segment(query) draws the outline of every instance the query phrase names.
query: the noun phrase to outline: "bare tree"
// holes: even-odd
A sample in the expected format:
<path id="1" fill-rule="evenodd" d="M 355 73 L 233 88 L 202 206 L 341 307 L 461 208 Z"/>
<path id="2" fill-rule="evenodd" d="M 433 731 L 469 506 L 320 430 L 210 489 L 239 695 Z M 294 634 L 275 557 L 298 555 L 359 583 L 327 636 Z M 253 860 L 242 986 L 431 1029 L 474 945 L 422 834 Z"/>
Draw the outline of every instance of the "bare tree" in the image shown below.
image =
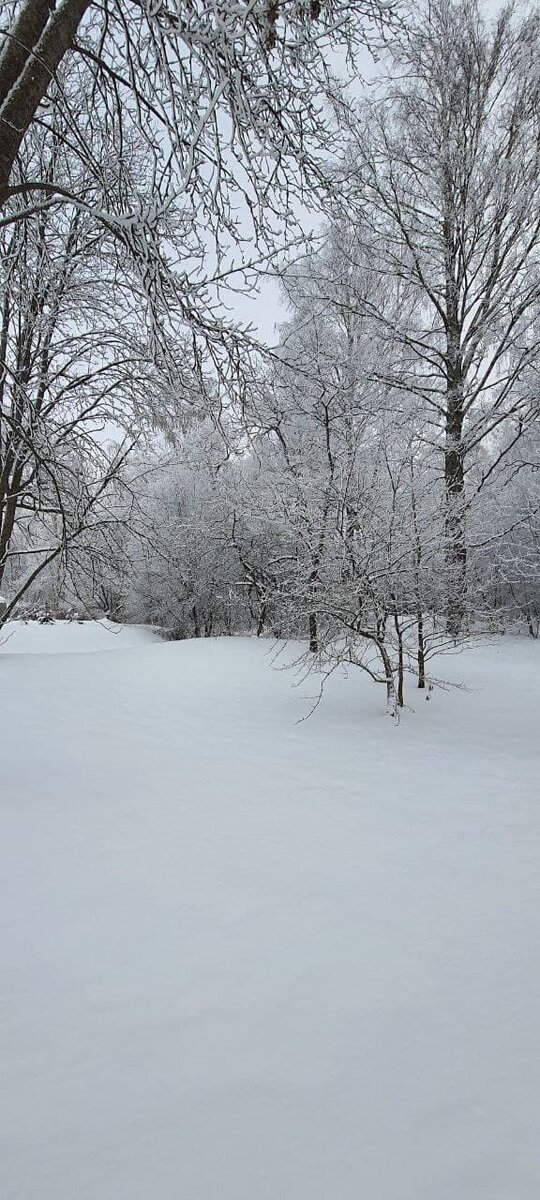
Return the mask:
<path id="1" fill-rule="evenodd" d="M 7 572 L 14 595 L 8 611 L 47 564 L 66 552 L 94 519 L 130 446 L 135 445 L 144 426 L 166 425 L 168 414 L 177 420 L 183 399 L 190 399 L 189 387 L 184 387 L 182 355 L 177 346 L 176 395 L 169 375 L 158 368 L 144 320 L 144 288 L 126 260 L 120 270 L 117 245 L 105 226 L 79 207 L 70 205 L 44 209 L 0 230 L 2 303 L 0 317 L 0 583 Z M 64 153 L 62 140 L 34 135 L 30 153 L 46 177 Z"/>
<path id="2" fill-rule="evenodd" d="M 0 0 L 0 226 L 24 219 L 28 214 L 68 203 L 95 217 L 115 237 L 123 261 L 129 256 L 145 290 L 152 335 L 162 365 L 174 369 L 178 339 L 190 350 L 199 389 L 212 372 L 227 404 L 233 391 L 240 398 L 256 345 L 230 317 L 230 300 L 236 289 L 248 289 L 284 246 L 304 237 L 297 201 L 316 204 L 326 187 L 329 129 L 336 131 L 335 113 L 346 106 L 341 82 L 333 79 L 329 64 L 332 51 L 341 49 L 353 56 L 357 48 L 381 39 L 397 6 L 387 0 L 334 0 L 324 5 L 296 0 L 205 3 L 197 0 L 61 0 Z M 33 132 L 54 133 L 65 150 L 45 176 L 29 150 Z"/>
<path id="3" fill-rule="evenodd" d="M 42 106 L 65 58 L 77 59 L 88 73 L 90 105 L 105 104 L 112 127 L 120 130 L 134 118 L 145 135 L 157 169 L 173 171 L 177 189 L 194 191 L 205 204 L 226 214 L 225 186 L 232 185 L 252 196 L 254 220 L 258 221 L 257 204 L 271 202 L 270 186 L 294 187 L 291 163 L 309 165 L 309 155 L 325 126 L 319 99 L 330 88 L 330 75 L 325 55 L 329 45 L 355 47 L 388 18 L 393 5 L 383 0 L 362 0 L 354 7 L 342 0 L 325 4 L 259 1 L 234 5 L 227 0 L 214 6 L 180 0 L 72 0 L 2 0 L 3 43 L 0 55 L 0 204 L 15 192 L 46 187 L 39 179 L 12 182 L 11 177 L 19 150 L 33 122 L 42 119 Z M 252 169 L 253 155 L 261 154 L 256 174 Z M 80 152 L 92 156 L 88 144 Z M 53 179 L 44 190 L 54 189 Z"/>
<path id="4" fill-rule="evenodd" d="M 364 108 L 348 161 L 348 206 L 359 203 L 377 277 L 386 276 L 400 300 L 390 325 L 382 312 L 394 347 L 392 371 L 385 376 L 391 385 L 417 394 L 426 404 L 425 431 L 444 458 L 448 629 L 457 635 L 465 620 L 467 548 L 467 473 L 478 449 L 497 433 L 498 452 L 502 458 L 534 413 L 534 395 L 526 381 L 539 354 L 538 309 L 540 298 L 540 98 L 538 70 L 540 20 L 535 10 L 519 19 L 511 6 L 504 8 L 491 28 L 482 16 L 475 0 L 433 0 L 395 43 L 392 64 L 398 80 L 384 86 L 382 96 Z"/>
<path id="5" fill-rule="evenodd" d="M 327 670 L 341 663 L 357 665 L 386 686 L 389 711 L 394 712 L 403 705 L 405 668 L 413 665 L 409 636 L 420 620 L 422 681 L 429 649 L 423 625 L 426 598 L 424 558 L 432 562 L 433 546 L 428 549 L 426 528 L 420 528 L 420 467 L 411 504 L 414 430 L 408 427 L 401 394 L 376 381 L 388 341 L 371 312 L 378 286 L 371 272 L 361 266 L 361 246 L 357 244 L 358 258 L 354 272 L 351 268 L 350 248 L 356 232 L 343 225 L 328 228 L 324 251 L 293 264 L 286 276 L 287 295 L 294 314 L 283 330 L 280 349 L 270 386 L 255 405 L 261 432 L 256 448 L 263 468 L 259 479 L 263 509 L 272 514 L 276 529 L 287 530 L 291 549 L 278 574 L 280 605 L 289 608 L 289 619 L 283 623 L 293 633 L 307 631 L 314 667 Z M 413 509 L 417 516 L 415 538 Z"/>

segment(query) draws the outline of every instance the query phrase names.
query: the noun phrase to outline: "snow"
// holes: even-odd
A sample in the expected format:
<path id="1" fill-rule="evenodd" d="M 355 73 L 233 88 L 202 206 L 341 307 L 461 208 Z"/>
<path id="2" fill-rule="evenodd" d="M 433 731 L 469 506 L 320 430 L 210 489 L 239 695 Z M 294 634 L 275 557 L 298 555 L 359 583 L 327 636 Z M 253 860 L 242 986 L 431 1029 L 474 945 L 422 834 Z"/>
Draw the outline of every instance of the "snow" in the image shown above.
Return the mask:
<path id="1" fill-rule="evenodd" d="M 383 714 L 384 695 L 359 674 L 330 680 L 322 705 L 303 723 L 313 682 L 295 687 L 292 672 L 272 669 L 269 644 L 241 638 L 163 644 L 141 629 L 107 633 L 104 627 L 27 625 L 0 650 L 0 713 L 3 738 L 1 858 L 3 943 L 1 1175 L 2 1200 L 318 1200 L 532 1200 L 540 1194 L 538 1121 L 540 1081 L 539 784 L 540 647 L 528 640 L 506 639 L 440 662 L 437 673 L 465 682 L 469 690 L 435 693 L 429 703 L 412 692 L 414 706 L 397 729 Z"/>
<path id="2" fill-rule="evenodd" d="M 0 654 L 27 654 L 85 653 L 100 650 L 122 649 L 155 641 L 157 635 L 144 626 L 123 626 L 104 619 L 100 621 L 57 621 L 42 624 L 36 621 L 21 622 L 17 621 L 7 622 L 0 631 Z"/>

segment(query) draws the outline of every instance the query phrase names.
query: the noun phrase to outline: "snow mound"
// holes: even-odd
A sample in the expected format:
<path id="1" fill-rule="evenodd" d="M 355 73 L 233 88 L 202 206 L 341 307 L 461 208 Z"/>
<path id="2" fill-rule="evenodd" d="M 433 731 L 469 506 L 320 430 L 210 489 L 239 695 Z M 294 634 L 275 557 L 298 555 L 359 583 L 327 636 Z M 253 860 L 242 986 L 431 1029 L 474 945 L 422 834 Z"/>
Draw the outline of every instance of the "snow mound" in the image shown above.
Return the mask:
<path id="1" fill-rule="evenodd" d="M 123 626 L 104 619 L 99 621 L 57 621 L 42 624 L 36 621 L 10 621 L 0 631 L 0 656 L 7 654 L 49 654 L 84 653 L 131 648 L 159 640 L 157 633 L 144 626 Z"/>

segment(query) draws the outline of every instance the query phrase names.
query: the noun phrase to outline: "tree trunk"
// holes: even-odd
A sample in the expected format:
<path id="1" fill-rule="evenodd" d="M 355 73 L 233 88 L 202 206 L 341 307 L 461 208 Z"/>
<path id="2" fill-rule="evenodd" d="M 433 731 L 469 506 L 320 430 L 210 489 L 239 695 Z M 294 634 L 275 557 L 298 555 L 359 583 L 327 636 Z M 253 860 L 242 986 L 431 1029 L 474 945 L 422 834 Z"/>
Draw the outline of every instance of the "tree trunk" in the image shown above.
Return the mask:
<path id="1" fill-rule="evenodd" d="M 9 491 L 5 498 L 0 504 L 0 585 L 2 582 L 8 560 L 8 552 L 14 528 L 17 511 L 22 472 L 17 470 L 9 482 Z"/>
<path id="2" fill-rule="evenodd" d="M 50 19 L 53 6 L 52 0 L 26 0 L 5 39 L 0 56 L 0 104 L 3 104 L 9 92 L 16 82 L 24 68 L 29 55 L 36 45 Z"/>
<path id="3" fill-rule="evenodd" d="M 43 0 L 25 0 L 16 21 L 5 40 L 5 44 L 0 60 L 0 206 L 4 205 L 12 193 L 10 178 L 19 149 L 62 59 L 72 43 L 79 25 L 92 0 L 62 0 L 57 8 Z"/>
<path id="4" fill-rule="evenodd" d="M 426 684 L 425 673 L 425 645 L 423 619 L 423 615 L 421 611 L 417 612 L 417 653 L 418 675 L 418 689 L 425 689 Z"/>
<path id="5" fill-rule="evenodd" d="M 394 611 L 394 622 L 396 633 L 398 648 L 398 676 L 397 699 L 397 703 L 399 707 L 403 707 L 404 701 L 404 664 L 403 641 L 403 637 L 398 615 L 397 608 Z"/>
<path id="6" fill-rule="evenodd" d="M 318 641 L 317 616 L 313 612 L 309 614 L 309 650 L 313 653 L 317 653 L 319 648 Z"/>
<path id="7" fill-rule="evenodd" d="M 267 609 L 266 603 L 262 602 L 260 607 L 256 635 L 259 639 L 265 629 Z"/>
<path id="8" fill-rule="evenodd" d="M 388 715 L 397 718 L 400 705 L 397 696 L 393 671 L 391 661 L 386 647 L 382 641 L 377 640 L 377 646 L 383 662 L 385 677 L 387 701 L 386 709 Z"/>
<path id="9" fill-rule="evenodd" d="M 446 519 L 447 617 L 447 631 L 454 639 L 459 636 L 464 626 L 466 611 L 466 589 L 467 555 L 465 533 L 464 494 L 464 453 L 462 439 L 463 417 L 463 406 L 460 392 L 457 399 L 449 403 L 446 426 L 445 468 Z"/>
<path id="10" fill-rule="evenodd" d="M 201 632 L 199 619 L 198 610 L 195 604 L 192 607 L 191 614 L 193 622 L 194 631 L 194 635 L 197 639 L 201 636 Z"/>
<path id="11" fill-rule="evenodd" d="M 445 359 L 446 393 L 444 469 L 446 510 L 445 533 L 447 631 L 454 638 L 458 637 L 463 627 L 466 609 L 466 574 L 467 562 L 465 532 L 464 493 L 464 451 L 463 438 L 465 387 L 462 336 L 462 317 L 459 301 L 459 281 L 461 273 L 453 181 L 451 152 L 448 147 L 448 156 L 444 169 L 443 198 L 443 234 L 445 250 L 445 324 L 446 342 Z"/>

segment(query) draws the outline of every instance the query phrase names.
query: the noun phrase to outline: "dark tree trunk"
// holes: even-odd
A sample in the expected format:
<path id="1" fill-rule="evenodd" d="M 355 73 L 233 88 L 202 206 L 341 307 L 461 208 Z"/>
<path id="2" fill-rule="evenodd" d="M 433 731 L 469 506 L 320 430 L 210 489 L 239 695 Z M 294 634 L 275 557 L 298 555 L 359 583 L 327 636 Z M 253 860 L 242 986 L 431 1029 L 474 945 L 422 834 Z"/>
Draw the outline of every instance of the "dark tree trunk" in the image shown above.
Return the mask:
<path id="1" fill-rule="evenodd" d="M 465 384 L 462 339 L 462 314 L 459 301 L 460 283 L 462 268 L 459 256 L 459 238 L 457 232 L 451 152 L 444 167 L 443 197 L 443 231 L 445 250 L 445 323 L 446 345 L 445 357 L 446 393 L 444 468 L 446 511 L 445 532 L 447 631 L 453 638 L 457 638 L 463 629 L 466 610 L 466 581 L 467 559 L 465 533 L 464 482 L 465 452 L 463 438 L 465 410 Z"/>
<path id="2" fill-rule="evenodd" d="M 0 104 L 3 104 L 10 90 L 15 84 L 24 68 L 29 55 L 41 36 L 52 14 L 53 4 L 52 0 L 26 0 L 5 39 L 0 56 Z"/>
<path id="3" fill-rule="evenodd" d="M 257 627 L 257 637 L 261 636 L 264 630 L 266 622 L 267 608 L 266 604 L 262 602 L 259 612 Z"/>
<path id="4" fill-rule="evenodd" d="M 466 609 L 466 591 L 467 557 L 465 530 L 464 495 L 464 452 L 462 439 L 463 421 L 463 407 L 461 391 L 457 398 L 450 401 L 447 415 L 445 457 L 446 529 L 447 603 L 447 629 L 450 635 L 455 638 L 462 632 L 465 621 Z"/>
<path id="5" fill-rule="evenodd" d="M 22 142 L 66 52 L 71 45 L 80 23 L 92 0 L 60 0 L 58 7 L 53 7 L 51 0 L 25 0 L 16 21 L 6 37 L 0 60 L 0 206 L 4 205 L 14 190 L 10 185 L 10 177 Z"/>
<path id="6" fill-rule="evenodd" d="M 426 684 L 425 673 L 425 642 L 424 635 L 423 616 L 420 610 L 417 615 L 417 653 L 418 675 L 418 689 L 425 689 Z"/>
<path id="7" fill-rule="evenodd" d="M 3 578 L 8 559 L 8 552 L 16 518 L 19 494 L 20 479 L 18 473 L 11 481 L 12 486 L 4 504 L 0 505 L 0 585 Z"/>
<path id="8" fill-rule="evenodd" d="M 317 616 L 313 612 L 309 614 L 309 650 L 313 653 L 317 653 L 319 648 L 318 640 Z"/>
<path id="9" fill-rule="evenodd" d="M 193 622 L 194 635 L 198 639 L 201 635 L 201 630 L 200 626 L 198 610 L 195 604 L 192 607 L 191 614 Z"/>
<path id="10" fill-rule="evenodd" d="M 403 637 L 398 615 L 397 606 L 394 610 L 394 624 L 396 633 L 398 648 L 398 670 L 397 703 L 399 707 L 403 707 L 404 701 L 404 664 Z"/>

